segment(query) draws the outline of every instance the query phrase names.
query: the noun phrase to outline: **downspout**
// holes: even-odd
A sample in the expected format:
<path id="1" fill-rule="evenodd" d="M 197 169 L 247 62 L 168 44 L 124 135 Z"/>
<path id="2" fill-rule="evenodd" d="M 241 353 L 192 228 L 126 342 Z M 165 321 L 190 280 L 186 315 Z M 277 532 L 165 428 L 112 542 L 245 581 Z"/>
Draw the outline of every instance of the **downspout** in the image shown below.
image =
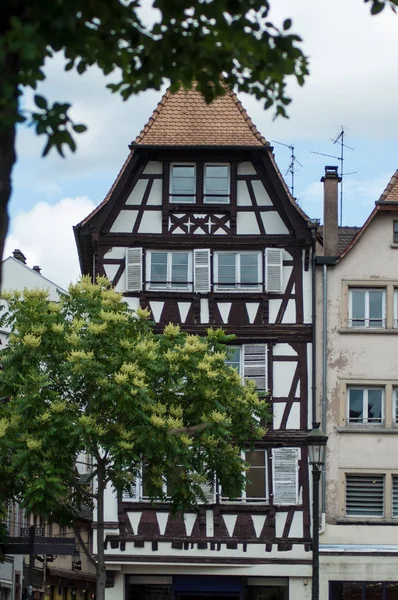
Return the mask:
<path id="1" fill-rule="evenodd" d="M 327 387 L 327 264 L 323 264 L 323 318 L 322 322 L 323 330 L 322 359 L 322 408 L 321 415 L 322 431 L 326 434 L 326 409 Z M 326 465 L 324 465 L 322 471 L 322 505 L 321 510 L 323 516 L 326 511 Z"/>
<path id="2" fill-rule="evenodd" d="M 316 421 L 317 423 L 316 412 L 316 359 L 317 355 L 316 350 L 316 231 L 319 223 L 318 221 L 311 226 L 312 243 L 312 317 L 312 378 L 311 387 L 312 393 L 312 427 L 314 428 Z"/>

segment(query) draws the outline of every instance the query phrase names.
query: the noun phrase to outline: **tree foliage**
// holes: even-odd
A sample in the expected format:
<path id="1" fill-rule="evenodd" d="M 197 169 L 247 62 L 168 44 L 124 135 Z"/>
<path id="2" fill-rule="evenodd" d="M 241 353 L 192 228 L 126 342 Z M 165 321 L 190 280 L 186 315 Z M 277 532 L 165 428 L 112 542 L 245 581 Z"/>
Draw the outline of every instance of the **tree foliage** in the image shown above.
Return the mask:
<path id="1" fill-rule="evenodd" d="M 107 280 L 99 279 L 96 286 L 85 277 L 56 302 L 49 302 L 46 292 L 35 290 L 7 296 L 9 307 L 7 323 L 13 330 L 1 358 L 0 395 L 9 398 L 0 411 L 0 447 L 7 456 L 22 504 L 28 510 L 62 524 L 72 524 L 84 504 L 97 503 L 99 523 L 103 509 L 105 488 L 110 485 L 118 494 L 131 493 L 137 475 L 145 463 L 147 491 L 152 499 L 166 500 L 164 481 L 172 482 L 171 500 L 174 510 L 184 510 L 196 505 L 203 498 L 202 483 L 213 485 L 216 473 L 225 495 L 238 496 L 243 483 L 244 462 L 240 450 L 263 435 L 265 430 L 259 424 L 267 421 L 268 411 L 265 399 L 258 397 L 253 382 L 242 382 L 239 374 L 225 363 L 227 352 L 225 343 L 232 339 L 220 330 L 208 330 L 206 337 L 184 334 L 177 325 L 168 324 L 161 335 L 154 334 L 147 310 L 132 312 L 121 296 L 113 290 Z M 81 484 L 76 468 L 78 456 L 93 456 L 94 466 L 91 475 L 95 488 Z M 99 527 L 99 548 L 103 533 Z"/>

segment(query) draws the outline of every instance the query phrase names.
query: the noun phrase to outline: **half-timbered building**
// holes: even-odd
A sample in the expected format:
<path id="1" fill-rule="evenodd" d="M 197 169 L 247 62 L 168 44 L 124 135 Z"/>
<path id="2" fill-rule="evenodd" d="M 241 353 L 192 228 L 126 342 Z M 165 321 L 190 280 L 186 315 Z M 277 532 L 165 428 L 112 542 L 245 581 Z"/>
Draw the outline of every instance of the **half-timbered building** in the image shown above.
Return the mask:
<path id="1" fill-rule="evenodd" d="M 106 556 L 110 598 L 194 598 L 199 595 L 268 600 L 299 600 L 309 597 L 311 571 L 308 462 L 305 437 L 312 419 L 311 410 L 312 277 L 311 272 L 312 246 L 311 223 L 292 197 L 274 160 L 271 146 L 254 126 L 235 94 L 230 91 L 207 106 L 198 91 L 166 93 L 145 126 L 130 147 L 130 152 L 105 200 L 74 229 L 83 274 L 106 275 L 124 295 L 131 308 L 148 307 L 159 333 L 168 322 L 179 323 L 189 333 L 203 334 L 209 326 L 220 327 L 236 336 L 229 362 L 244 376 L 255 381 L 259 390 L 269 390 L 273 421 L 267 434 L 245 458 L 251 465 L 242 497 L 232 502 L 215 489 L 206 503 L 182 517 L 171 516 L 167 503 L 152 506 L 145 495 L 145 481 L 137 481 L 135 496 L 118 500 L 109 493 L 106 505 Z"/>

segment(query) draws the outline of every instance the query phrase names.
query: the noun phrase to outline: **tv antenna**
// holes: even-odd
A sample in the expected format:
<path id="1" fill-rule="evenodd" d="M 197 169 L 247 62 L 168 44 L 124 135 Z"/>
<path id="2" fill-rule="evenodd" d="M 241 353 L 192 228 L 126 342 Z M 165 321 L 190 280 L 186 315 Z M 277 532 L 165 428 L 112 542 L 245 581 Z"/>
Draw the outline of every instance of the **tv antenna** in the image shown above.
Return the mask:
<path id="1" fill-rule="evenodd" d="M 295 149 L 294 146 L 273 140 L 270 142 L 281 145 L 290 149 L 290 162 L 288 168 L 285 173 L 286 176 L 290 173 L 291 177 L 291 184 L 290 188 L 292 196 L 294 197 L 294 184 L 295 172 L 295 168 L 296 162 L 300 167 L 304 167 L 297 159 L 294 152 Z"/>
<path id="2" fill-rule="evenodd" d="M 331 138 L 332 144 L 340 144 L 340 156 L 332 155 L 314 151 L 310 151 L 312 153 L 329 157 L 334 158 L 340 161 L 340 175 L 341 179 L 340 190 L 340 226 L 342 226 L 343 214 L 343 186 L 344 176 L 353 174 L 357 173 L 355 172 L 344 173 L 344 149 L 346 148 L 351 150 L 355 150 L 353 148 L 345 144 L 344 141 L 345 132 L 343 126 L 341 126 L 341 130 L 339 134 L 335 139 Z"/>

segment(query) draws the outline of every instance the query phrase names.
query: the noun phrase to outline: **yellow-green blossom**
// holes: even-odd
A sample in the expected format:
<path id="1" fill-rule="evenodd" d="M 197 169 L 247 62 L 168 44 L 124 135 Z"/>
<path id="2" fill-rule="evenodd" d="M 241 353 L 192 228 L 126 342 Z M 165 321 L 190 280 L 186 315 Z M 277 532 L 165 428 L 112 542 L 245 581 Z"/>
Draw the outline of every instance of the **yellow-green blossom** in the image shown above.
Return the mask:
<path id="1" fill-rule="evenodd" d="M 126 374 L 131 375 L 139 373 L 139 369 L 137 365 L 137 363 L 123 363 L 120 369 L 121 372 Z"/>
<path id="2" fill-rule="evenodd" d="M 54 401 L 50 406 L 50 410 L 54 413 L 59 413 L 63 412 L 66 408 L 66 402 L 64 401 Z"/>
<path id="3" fill-rule="evenodd" d="M 36 419 L 42 423 L 46 423 L 51 419 L 51 415 L 50 411 L 45 411 L 45 412 L 37 417 L 38 418 Z"/>
<path id="4" fill-rule="evenodd" d="M 31 299 L 46 300 L 48 299 L 49 294 L 48 290 L 41 289 L 37 288 L 30 289 L 26 288 L 24 288 L 23 293 L 25 299 L 27 300 Z"/>
<path id="5" fill-rule="evenodd" d="M 150 421 L 153 426 L 159 428 L 164 427 L 166 423 L 164 419 L 158 415 L 153 415 L 150 417 Z"/>
<path id="6" fill-rule="evenodd" d="M 99 334 L 101 334 L 106 331 L 107 327 L 108 327 L 107 323 L 101 323 L 103 324 L 95 323 L 90 323 L 88 327 L 88 330 L 92 333 L 96 335 Z"/>
<path id="7" fill-rule="evenodd" d="M 134 443 L 123 440 L 120 440 L 118 444 L 120 449 L 128 451 L 133 450 L 134 446 Z"/>
<path id="8" fill-rule="evenodd" d="M 135 313 L 138 318 L 142 320 L 146 320 L 150 318 L 151 313 L 149 309 L 147 308 L 142 308 L 140 307 L 136 309 Z"/>
<path id="9" fill-rule="evenodd" d="M 128 350 L 132 349 L 134 345 L 130 340 L 126 339 L 121 339 L 119 343 L 122 348 Z"/>
<path id="10" fill-rule="evenodd" d="M 5 436 L 3 435 L 5 435 L 9 425 L 9 421 L 5 418 L 1 418 L 3 419 L 0 419 L 0 438 Z"/>
<path id="11" fill-rule="evenodd" d="M 181 330 L 179 324 L 175 325 L 171 323 L 167 324 L 169 325 L 166 325 L 163 332 L 165 336 L 169 338 L 173 338 L 177 336 L 180 332 Z"/>
<path id="12" fill-rule="evenodd" d="M 61 334 L 63 332 L 64 328 L 63 324 L 59 323 L 53 323 L 51 327 L 51 330 L 55 333 L 59 333 Z"/>
<path id="13" fill-rule="evenodd" d="M 176 406 L 172 405 L 169 409 L 170 414 L 176 417 L 177 418 L 182 418 L 183 414 L 183 408 L 180 406 Z"/>
<path id="14" fill-rule="evenodd" d="M 184 433 L 185 434 L 181 434 L 179 438 L 180 440 L 184 445 L 189 447 L 192 443 L 193 442 L 193 438 Z"/>
<path id="15" fill-rule="evenodd" d="M 183 427 L 183 420 L 170 416 L 167 419 L 167 424 L 170 429 L 179 429 Z"/>
<path id="16" fill-rule="evenodd" d="M 120 385 L 121 385 L 128 382 L 128 374 L 119 372 L 114 374 L 114 378 L 116 383 Z"/>
<path id="17" fill-rule="evenodd" d="M 25 334 L 22 340 L 23 343 L 26 347 L 35 348 L 39 347 L 41 343 L 41 337 L 30 334 Z"/>
<path id="18" fill-rule="evenodd" d="M 41 449 L 42 445 L 42 441 L 40 440 L 35 439 L 31 437 L 28 437 L 26 440 L 26 444 L 29 450 L 32 451 L 36 451 Z"/>
<path id="19" fill-rule="evenodd" d="M 52 313 L 59 313 L 61 309 L 61 305 L 59 303 L 55 302 L 49 302 L 47 306 L 49 312 Z"/>
<path id="20" fill-rule="evenodd" d="M 82 360 L 90 360 L 94 358 L 94 352 L 92 351 L 88 351 L 88 352 L 81 350 L 72 350 L 68 356 L 67 355 L 67 360 L 70 362 L 74 362 Z"/>
<path id="21" fill-rule="evenodd" d="M 88 415 L 81 415 L 79 418 L 79 422 L 82 427 L 86 428 L 90 428 L 95 426 L 95 420 L 92 416 Z"/>
<path id="22" fill-rule="evenodd" d="M 106 322 L 120 323 L 129 321 L 128 320 L 128 316 L 126 314 L 118 312 L 101 310 L 100 315 L 101 318 Z"/>

